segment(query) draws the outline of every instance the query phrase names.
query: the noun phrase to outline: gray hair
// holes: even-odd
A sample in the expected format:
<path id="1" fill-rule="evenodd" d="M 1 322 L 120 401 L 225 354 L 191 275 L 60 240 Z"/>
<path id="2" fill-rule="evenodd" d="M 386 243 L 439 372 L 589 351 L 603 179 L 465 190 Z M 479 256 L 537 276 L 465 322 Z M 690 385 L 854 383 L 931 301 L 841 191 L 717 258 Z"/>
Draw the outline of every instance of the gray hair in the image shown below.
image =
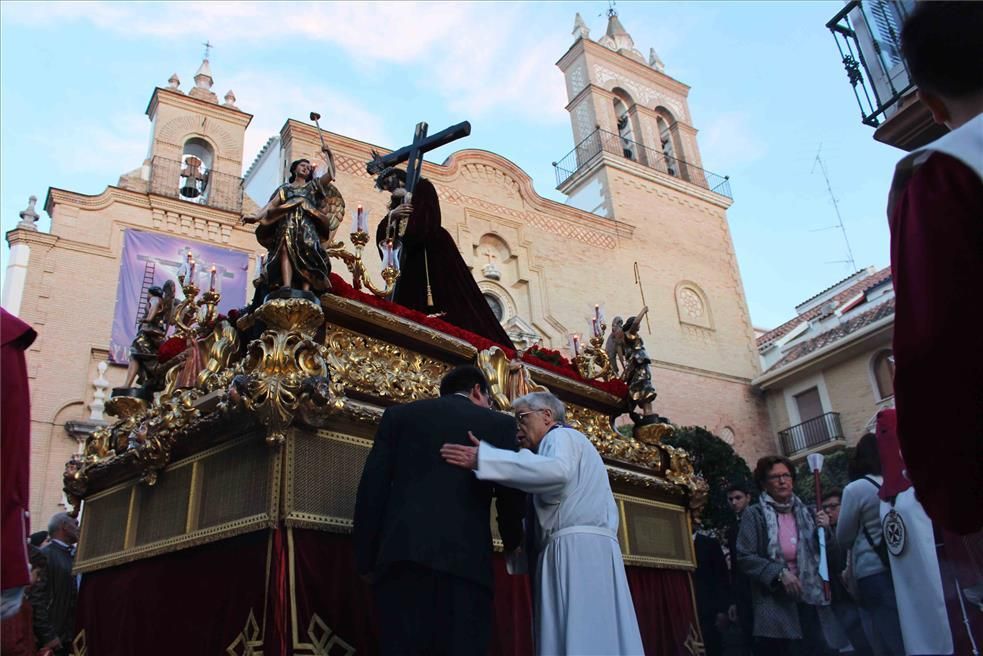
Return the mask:
<path id="1" fill-rule="evenodd" d="M 513 408 L 516 409 L 523 407 L 533 410 L 541 410 L 548 409 L 551 411 L 555 421 L 561 423 L 565 421 L 565 407 L 562 401 L 550 392 L 532 392 L 518 398 L 513 401 Z"/>
<path id="2" fill-rule="evenodd" d="M 48 531 L 49 535 L 60 531 L 62 527 L 73 519 L 69 514 L 65 512 L 57 513 L 50 518 L 48 525 Z"/>

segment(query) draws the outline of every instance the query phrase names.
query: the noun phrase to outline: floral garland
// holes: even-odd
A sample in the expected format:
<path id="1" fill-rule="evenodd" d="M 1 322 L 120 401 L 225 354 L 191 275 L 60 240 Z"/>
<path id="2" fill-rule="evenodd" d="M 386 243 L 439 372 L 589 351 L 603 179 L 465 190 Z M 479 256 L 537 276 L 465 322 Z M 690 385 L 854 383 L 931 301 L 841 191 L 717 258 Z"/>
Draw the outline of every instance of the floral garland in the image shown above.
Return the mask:
<path id="1" fill-rule="evenodd" d="M 330 276 L 332 286 L 331 293 L 351 300 L 355 300 L 468 342 L 481 351 L 497 346 L 511 359 L 518 357 L 516 350 L 441 320 L 355 289 L 333 272 Z M 571 379 L 578 381 L 623 399 L 628 393 L 627 385 L 621 380 L 602 381 L 584 379 L 572 364 L 557 351 L 535 347 L 522 354 L 522 361 Z"/>

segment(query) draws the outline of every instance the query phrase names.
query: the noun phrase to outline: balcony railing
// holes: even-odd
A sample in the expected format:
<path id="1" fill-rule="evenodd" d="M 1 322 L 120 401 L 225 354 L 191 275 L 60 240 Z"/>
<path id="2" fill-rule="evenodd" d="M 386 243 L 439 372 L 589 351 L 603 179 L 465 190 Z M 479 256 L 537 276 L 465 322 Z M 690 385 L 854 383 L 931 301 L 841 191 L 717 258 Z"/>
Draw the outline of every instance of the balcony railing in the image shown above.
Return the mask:
<path id="1" fill-rule="evenodd" d="M 732 198 L 728 176 L 722 176 L 712 173 L 694 165 L 610 132 L 598 128 L 561 159 L 553 163 L 556 173 L 557 187 L 561 186 L 579 170 L 588 165 L 603 152 L 635 161 L 647 167 L 681 179 L 718 194 Z"/>
<path id="2" fill-rule="evenodd" d="M 909 0 L 850 0 L 826 25 L 834 37 L 849 81 L 860 109 L 863 123 L 876 128 L 895 111 L 902 97 L 909 93 L 914 87 L 900 50 L 900 27 L 908 14 L 907 6 L 914 4 Z"/>
<path id="3" fill-rule="evenodd" d="M 844 438 L 841 426 L 839 413 L 829 412 L 794 426 L 790 427 L 779 432 L 779 436 L 783 453 L 788 457 L 811 451 L 821 446 Z"/>
<path id="4" fill-rule="evenodd" d="M 194 199 L 180 195 L 182 162 L 157 156 L 153 158 L 150 177 L 150 193 L 178 199 L 191 203 L 237 213 L 241 212 L 243 197 L 242 178 L 212 170 L 208 172 L 208 182 L 203 193 Z"/>

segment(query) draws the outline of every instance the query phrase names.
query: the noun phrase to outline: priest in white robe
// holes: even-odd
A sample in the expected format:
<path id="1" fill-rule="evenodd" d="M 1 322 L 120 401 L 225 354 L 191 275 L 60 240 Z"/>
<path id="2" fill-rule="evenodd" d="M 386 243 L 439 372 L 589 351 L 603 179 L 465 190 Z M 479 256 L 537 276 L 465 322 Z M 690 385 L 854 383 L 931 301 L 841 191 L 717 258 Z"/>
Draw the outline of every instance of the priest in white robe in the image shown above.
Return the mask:
<path id="1" fill-rule="evenodd" d="M 603 461 L 590 441 L 580 432 L 564 426 L 565 410 L 562 402 L 548 392 L 535 392 L 517 399 L 513 404 L 519 428 L 518 437 L 523 448 L 518 452 L 498 449 L 472 435 L 473 447 L 446 443 L 440 452 L 448 463 L 473 470 L 478 479 L 502 483 L 532 494 L 536 518 L 535 534 L 538 551 L 534 576 L 536 651 L 539 656 L 581 655 L 642 655 L 644 651 L 617 537 L 619 516 Z"/>

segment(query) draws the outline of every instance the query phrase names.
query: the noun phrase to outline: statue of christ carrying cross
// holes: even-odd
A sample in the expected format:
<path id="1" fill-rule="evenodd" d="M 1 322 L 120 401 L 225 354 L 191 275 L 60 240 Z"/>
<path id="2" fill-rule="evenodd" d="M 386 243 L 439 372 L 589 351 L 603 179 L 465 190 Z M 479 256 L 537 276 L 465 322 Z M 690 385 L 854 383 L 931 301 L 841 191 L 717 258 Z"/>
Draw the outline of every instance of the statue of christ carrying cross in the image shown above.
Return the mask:
<path id="1" fill-rule="evenodd" d="M 367 165 L 367 172 L 377 174 L 376 187 L 391 194 L 390 208 L 377 227 L 376 241 L 380 246 L 395 245 L 399 251 L 400 276 L 391 300 L 406 307 L 429 314 L 439 314 L 445 321 L 505 346 L 512 347 L 511 341 L 489 306 L 451 236 L 441 225 L 441 213 L 436 189 L 430 181 L 420 176 L 424 153 L 470 133 L 470 123 L 464 122 L 427 137 L 427 123 L 418 123 L 413 143 L 385 156 L 376 155 Z M 406 171 L 395 167 L 404 160 L 408 162 Z"/>

